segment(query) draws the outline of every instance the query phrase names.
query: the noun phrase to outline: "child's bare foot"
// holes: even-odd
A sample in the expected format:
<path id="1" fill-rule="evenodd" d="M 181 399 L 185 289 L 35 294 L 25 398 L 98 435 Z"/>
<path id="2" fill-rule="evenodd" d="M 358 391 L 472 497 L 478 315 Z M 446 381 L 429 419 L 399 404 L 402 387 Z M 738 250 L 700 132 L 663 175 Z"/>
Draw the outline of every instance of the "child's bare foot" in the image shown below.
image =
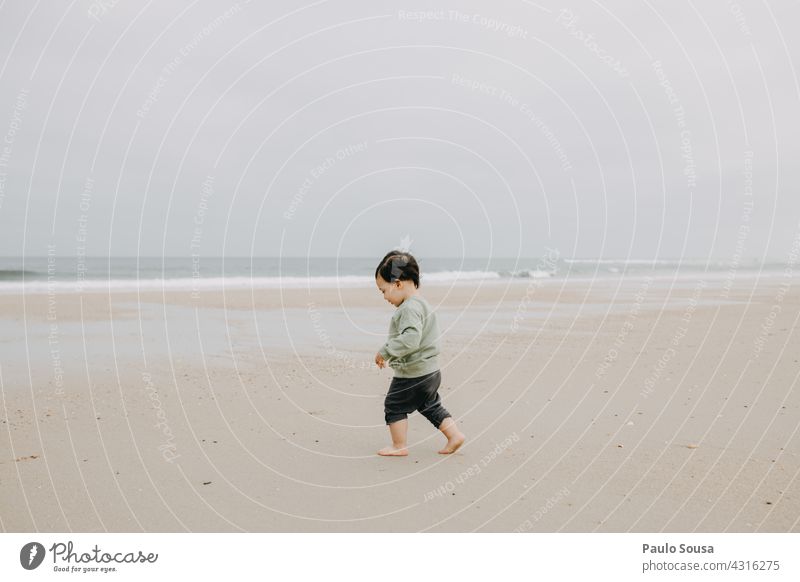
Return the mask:
<path id="1" fill-rule="evenodd" d="M 438 451 L 441 454 L 452 454 L 461 447 L 465 440 L 465 435 L 459 431 L 454 420 L 450 416 L 444 418 L 439 427 L 440 431 L 446 436 L 447 440 L 445 447 Z"/>
<path id="2" fill-rule="evenodd" d="M 408 452 L 406 447 L 396 447 L 392 445 L 379 450 L 376 454 L 383 456 L 407 456 Z"/>
<path id="3" fill-rule="evenodd" d="M 461 432 L 451 438 L 449 438 L 447 443 L 444 448 L 438 451 L 441 454 L 449 454 L 453 453 L 459 449 L 465 441 L 465 436 Z"/>

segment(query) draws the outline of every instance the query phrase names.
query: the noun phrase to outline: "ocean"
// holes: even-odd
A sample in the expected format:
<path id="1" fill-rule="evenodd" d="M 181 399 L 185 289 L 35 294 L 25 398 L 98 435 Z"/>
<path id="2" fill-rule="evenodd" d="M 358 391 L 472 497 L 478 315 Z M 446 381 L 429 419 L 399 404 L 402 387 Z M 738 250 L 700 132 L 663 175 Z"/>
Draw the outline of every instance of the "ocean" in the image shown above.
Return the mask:
<path id="1" fill-rule="evenodd" d="M 27 293 L 132 290 L 189 290 L 243 288 L 370 287 L 374 285 L 373 275 L 380 257 L 240 257 L 220 258 L 190 257 L 50 257 L 0 257 L 0 293 Z M 580 259 L 549 255 L 537 258 L 420 258 L 421 284 L 447 285 L 460 281 L 498 283 L 536 279 L 605 280 L 647 277 L 666 280 L 723 279 L 735 277 L 782 277 L 787 265 L 748 260 L 736 263 L 693 259 Z"/>

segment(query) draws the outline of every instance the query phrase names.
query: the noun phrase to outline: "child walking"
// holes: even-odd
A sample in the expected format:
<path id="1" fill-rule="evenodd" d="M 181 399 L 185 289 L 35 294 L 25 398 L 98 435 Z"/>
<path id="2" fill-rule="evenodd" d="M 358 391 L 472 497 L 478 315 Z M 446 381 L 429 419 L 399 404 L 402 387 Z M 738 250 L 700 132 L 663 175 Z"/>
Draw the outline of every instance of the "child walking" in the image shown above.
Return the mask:
<path id="1" fill-rule="evenodd" d="M 397 308 L 391 320 L 388 340 L 375 356 L 375 363 L 380 368 L 390 366 L 395 372 L 385 399 L 385 420 L 390 430 L 392 445 L 377 451 L 380 456 L 404 456 L 408 455 L 407 446 L 408 414 L 417 410 L 445 435 L 447 442 L 439 454 L 452 454 L 465 442 L 465 437 L 458 429 L 450 414 L 442 405 L 438 390 L 442 380 L 437 357 L 439 353 L 438 341 L 439 331 L 435 313 L 419 293 L 419 268 L 416 260 L 409 252 L 391 251 L 382 259 L 375 272 L 376 283 L 384 298 Z"/>

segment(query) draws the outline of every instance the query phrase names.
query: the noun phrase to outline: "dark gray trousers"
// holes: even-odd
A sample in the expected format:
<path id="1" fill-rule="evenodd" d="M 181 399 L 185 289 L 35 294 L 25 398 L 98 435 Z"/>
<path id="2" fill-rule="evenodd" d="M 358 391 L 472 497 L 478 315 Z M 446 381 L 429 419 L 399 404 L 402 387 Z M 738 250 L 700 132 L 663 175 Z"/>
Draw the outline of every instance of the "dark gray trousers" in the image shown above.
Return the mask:
<path id="1" fill-rule="evenodd" d="M 451 415 L 442 405 L 438 390 L 441 383 L 441 372 L 437 370 L 430 374 L 414 378 L 393 378 L 385 399 L 385 420 L 387 425 L 406 418 L 412 411 L 418 411 L 422 414 L 438 429 L 442 421 Z"/>

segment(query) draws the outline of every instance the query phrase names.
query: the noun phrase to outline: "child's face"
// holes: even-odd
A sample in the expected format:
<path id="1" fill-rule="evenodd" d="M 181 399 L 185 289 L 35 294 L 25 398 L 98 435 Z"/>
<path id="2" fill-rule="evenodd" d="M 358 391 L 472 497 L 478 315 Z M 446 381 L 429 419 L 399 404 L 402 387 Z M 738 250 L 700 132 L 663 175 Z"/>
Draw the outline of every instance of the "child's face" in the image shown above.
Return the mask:
<path id="1" fill-rule="evenodd" d="M 410 282 L 413 287 L 413 282 L 407 281 L 396 281 L 393 283 L 386 282 L 379 274 L 376 279 L 376 283 L 384 298 L 393 305 L 397 307 L 406 299 L 407 293 L 405 288 L 405 284 Z"/>

